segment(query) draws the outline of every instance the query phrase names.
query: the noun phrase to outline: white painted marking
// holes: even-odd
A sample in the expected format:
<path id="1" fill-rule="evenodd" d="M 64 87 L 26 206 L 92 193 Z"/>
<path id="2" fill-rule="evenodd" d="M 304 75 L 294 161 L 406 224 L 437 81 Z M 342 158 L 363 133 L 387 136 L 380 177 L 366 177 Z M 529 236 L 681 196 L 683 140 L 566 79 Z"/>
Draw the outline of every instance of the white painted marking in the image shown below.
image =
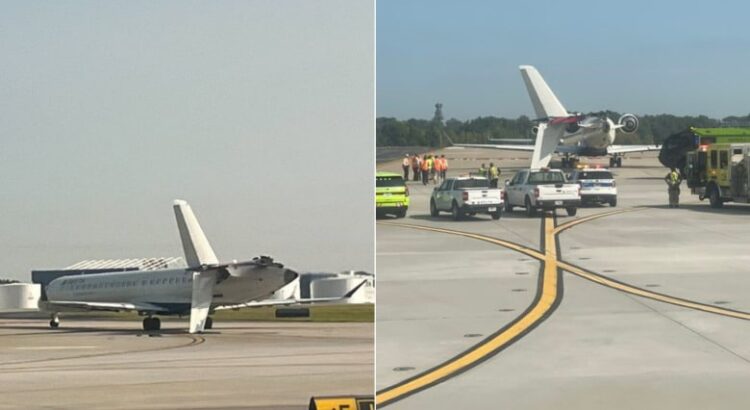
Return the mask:
<path id="1" fill-rule="evenodd" d="M 16 347 L 16 350 L 56 350 L 77 349 L 91 349 L 99 347 L 97 346 L 32 346 L 28 347 Z"/>

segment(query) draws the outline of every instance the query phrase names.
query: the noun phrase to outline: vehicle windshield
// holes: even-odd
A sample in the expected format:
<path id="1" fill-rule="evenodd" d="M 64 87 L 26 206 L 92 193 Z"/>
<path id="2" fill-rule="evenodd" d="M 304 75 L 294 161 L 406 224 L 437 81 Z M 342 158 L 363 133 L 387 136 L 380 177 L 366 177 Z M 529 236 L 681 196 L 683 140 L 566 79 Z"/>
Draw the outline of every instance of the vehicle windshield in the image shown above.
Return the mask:
<path id="1" fill-rule="evenodd" d="M 551 184 L 562 183 L 566 182 L 563 173 L 559 172 L 534 172 L 529 175 L 528 182 L 530 184 L 538 185 L 539 184 Z"/>
<path id="2" fill-rule="evenodd" d="M 473 178 L 467 179 L 457 180 L 455 184 L 454 189 L 472 188 L 489 188 L 489 181 L 486 179 L 478 179 Z"/>
<path id="3" fill-rule="evenodd" d="M 376 177 L 376 187 L 402 187 L 406 185 L 402 177 Z"/>
<path id="4" fill-rule="evenodd" d="M 614 179 L 611 173 L 607 171 L 583 171 L 578 174 L 577 179 L 580 180 L 605 179 Z"/>

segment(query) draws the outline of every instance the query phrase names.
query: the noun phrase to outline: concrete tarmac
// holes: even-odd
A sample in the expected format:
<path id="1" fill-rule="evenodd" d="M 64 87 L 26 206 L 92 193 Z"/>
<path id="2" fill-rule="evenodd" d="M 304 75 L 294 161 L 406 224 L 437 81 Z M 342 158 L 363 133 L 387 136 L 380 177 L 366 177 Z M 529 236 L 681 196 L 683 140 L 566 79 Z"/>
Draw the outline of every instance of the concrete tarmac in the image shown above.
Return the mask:
<path id="1" fill-rule="evenodd" d="M 440 364 L 480 350 L 471 348 L 508 329 L 534 305 L 543 261 L 551 262 L 543 252 L 540 259 L 475 238 L 399 226 L 407 223 L 502 239 L 539 251 L 543 244 L 543 217 L 527 218 L 520 209 L 495 221 L 482 215 L 455 222 L 447 216 L 429 218 L 428 201 L 433 186 L 410 182 L 411 206 L 405 219 L 379 219 L 377 229 L 378 298 L 376 379 L 380 398 L 383 393 L 407 392 L 384 407 L 396 409 L 506 408 L 519 409 L 745 409 L 750 401 L 745 390 L 750 378 L 750 325 L 744 312 L 750 312 L 750 262 L 745 240 L 750 206 L 728 204 L 716 211 L 683 188 L 680 209 L 667 209 L 667 188 L 662 179 L 667 172 L 651 153 L 625 157 L 622 168 L 614 168 L 619 194 L 618 207 L 594 206 L 580 209 L 576 217 L 568 217 L 563 210 L 557 213 L 557 226 L 582 218 L 583 222 L 555 234 L 558 261 L 613 280 L 611 287 L 560 268 L 559 299 L 548 314 L 506 345 L 468 368 L 412 391 L 405 387 Z M 503 181 L 529 162 L 523 153 L 473 149 L 445 149 L 450 165 L 449 176 L 475 170 L 481 163 L 500 162 Z M 585 217 L 617 210 L 629 211 L 589 220 Z M 659 302 L 660 294 L 680 298 L 674 303 Z M 381 170 L 399 171 L 398 163 L 380 165 Z M 683 307 L 681 300 L 698 304 L 699 309 Z M 589 163 L 605 164 L 606 160 L 590 158 Z M 713 307 L 724 309 L 715 314 L 704 311 Z M 642 289 L 646 297 L 634 295 Z"/>
<path id="2" fill-rule="evenodd" d="M 373 383 L 373 323 L 215 322 L 213 329 L 201 335 L 187 334 L 185 321 L 162 321 L 162 330 L 158 332 L 142 332 L 139 321 L 67 320 L 63 315 L 60 329 L 52 330 L 47 327 L 47 320 L 15 319 L 0 319 L 0 409 L 262 409 L 287 410 L 306 409 L 311 396 L 351 394 L 371 394 Z"/>

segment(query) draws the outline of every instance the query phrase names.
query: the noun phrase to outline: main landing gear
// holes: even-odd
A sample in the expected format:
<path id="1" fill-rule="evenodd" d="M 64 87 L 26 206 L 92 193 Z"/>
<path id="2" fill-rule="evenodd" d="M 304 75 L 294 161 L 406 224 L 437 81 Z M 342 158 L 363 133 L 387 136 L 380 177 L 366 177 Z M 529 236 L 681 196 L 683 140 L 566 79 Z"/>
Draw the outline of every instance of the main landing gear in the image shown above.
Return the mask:
<path id="1" fill-rule="evenodd" d="M 578 164 L 579 160 L 577 158 L 567 155 L 561 159 L 561 167 L 565 169 L 566 168 L 576 168 Z"/>
<path id="2" fill-rule="evenodd" d="M 622 157 L 618 155 L 615 155 L 609 159 L 610 168 L 615 167 L 622 167 Z"/>
<path id="3" fill-rule="evenodd" d="M 156 317 L 150 317 L 150 316 L 144 319 L 143 320 L 143 329 L 146 331 L 151 331 L 160 330 L 161 322 L 160 324 L 160 319 Z"/>
<path id="4" fill-rule="evenodd" d="M 212 329 L 213 322 L 211 316 L 207 317 L 205 322 L 204 329 L 209 330 L 207 329 Z"/>
<path id="5" fill-rule="evenodd" d="M 54 313 L 51 317 L 51 319 L 49 323 L 50 328 L 54 329 L 58 328 L 60 323 L 59 316 L 57 313 Z"/>

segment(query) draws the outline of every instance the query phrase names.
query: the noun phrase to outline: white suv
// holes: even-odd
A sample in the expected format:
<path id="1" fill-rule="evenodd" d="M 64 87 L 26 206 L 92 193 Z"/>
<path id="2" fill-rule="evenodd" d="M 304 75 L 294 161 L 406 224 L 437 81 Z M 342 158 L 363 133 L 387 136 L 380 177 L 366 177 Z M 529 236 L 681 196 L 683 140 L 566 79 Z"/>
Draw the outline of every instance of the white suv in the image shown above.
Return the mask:
<path id="1" fill-rule="evenodd" d="M 613 175 L 608 169 L 602 168 L 584 168 L 572 172 L 568 181 L 578 183 L 580 187 L 580 193 L 582 204 L 607 203 L 613 207 L 617 205 L 617 190 L 615 180 Z"/>

